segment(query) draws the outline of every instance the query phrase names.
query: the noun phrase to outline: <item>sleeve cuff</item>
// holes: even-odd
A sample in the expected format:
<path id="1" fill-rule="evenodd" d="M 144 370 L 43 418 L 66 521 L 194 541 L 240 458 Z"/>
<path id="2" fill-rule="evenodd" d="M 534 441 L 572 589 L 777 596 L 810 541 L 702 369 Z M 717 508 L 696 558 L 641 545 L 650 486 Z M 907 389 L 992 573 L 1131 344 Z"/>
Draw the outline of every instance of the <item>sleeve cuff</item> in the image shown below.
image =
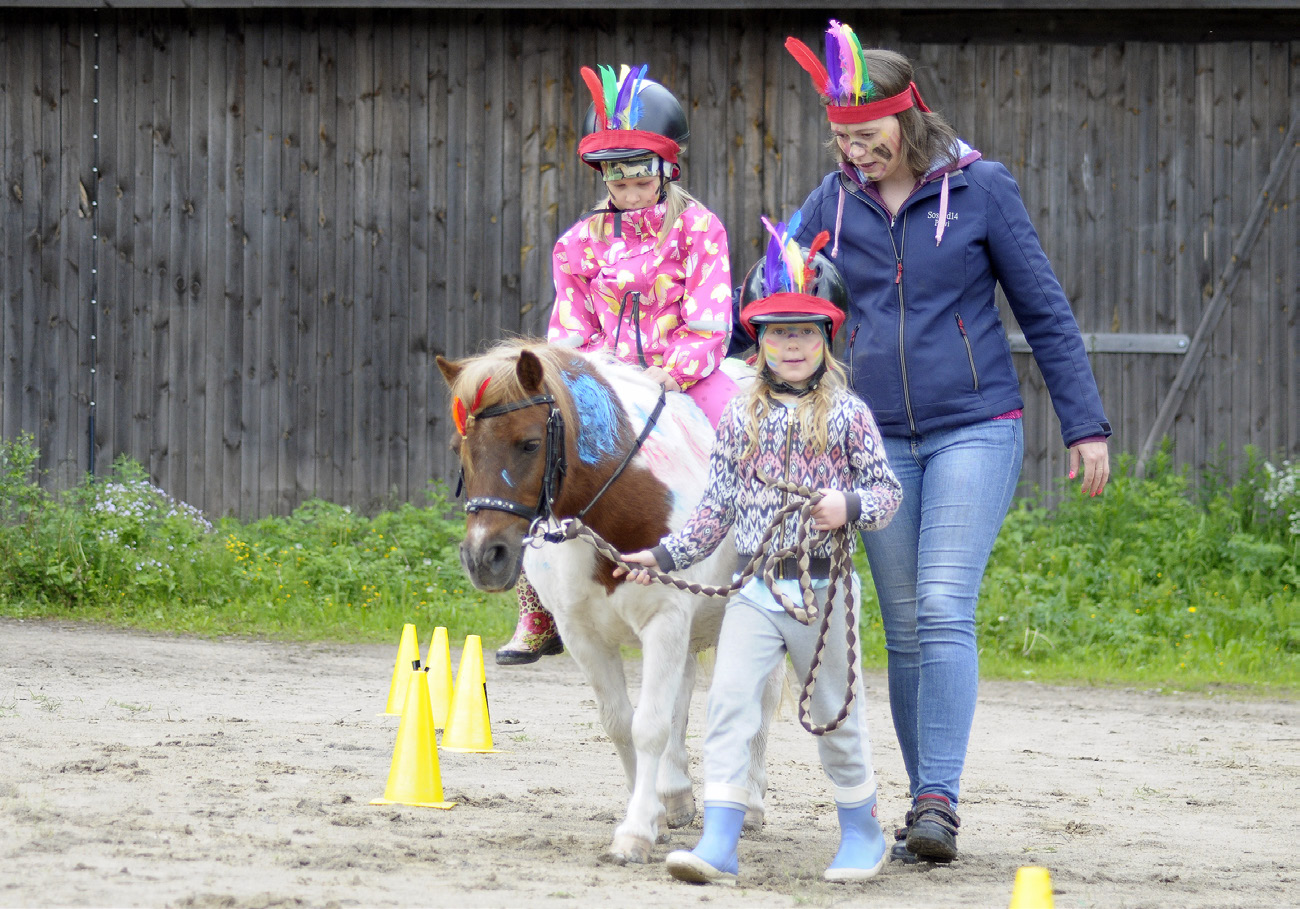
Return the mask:
<path id="1" fill-rule="evenodd" d="M 673 557 L 666 547 L 661 544 L 652 548 L 651 552 L 655 557 L 661 571 L 668 572 L 673 571 L 676 567 Z"/>
<path id="2" fill-rule="evenodd" d="M 851 525 L 856 523 L 860 520 L 862 513 L 862 504 L 860 495 L 855 492 L 844 492 L 847 517 L 847 523 Z"/>

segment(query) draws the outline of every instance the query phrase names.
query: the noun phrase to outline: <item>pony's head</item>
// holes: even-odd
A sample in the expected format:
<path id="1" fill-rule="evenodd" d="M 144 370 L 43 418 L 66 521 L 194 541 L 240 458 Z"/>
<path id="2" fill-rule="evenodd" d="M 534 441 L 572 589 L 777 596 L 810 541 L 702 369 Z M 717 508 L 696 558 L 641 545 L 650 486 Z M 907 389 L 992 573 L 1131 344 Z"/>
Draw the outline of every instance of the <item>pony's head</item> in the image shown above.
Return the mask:
<path id="1" fill-rule="evenodd" d="M 437 363 L 450 388 L 455 429 L 451 444 L 460 459 L 467 504 L 466 537 L 460 548 L 461 562 L 470 580 L 481 590 L 500 591 L 512 587 L 519 576 L 522 537 L 534 519 L 546 513 L 550 498 L 560 494 L 567 460 L 563 426 L 574 424 L 566 396 L 556 384 L 557 365 L 551 348 L 512 341 L 502 343 L 484 355 L 456 362 L 437 356 Z"/>

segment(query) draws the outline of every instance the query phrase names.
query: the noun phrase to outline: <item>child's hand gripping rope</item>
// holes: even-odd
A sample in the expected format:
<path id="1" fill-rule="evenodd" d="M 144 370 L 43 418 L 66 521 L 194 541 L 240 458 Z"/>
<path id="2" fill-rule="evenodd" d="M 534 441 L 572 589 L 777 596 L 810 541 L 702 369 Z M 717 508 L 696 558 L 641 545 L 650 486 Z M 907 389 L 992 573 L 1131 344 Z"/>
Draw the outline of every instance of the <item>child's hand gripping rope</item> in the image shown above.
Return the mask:
<path id="1" fill-rule="evenodd" d="M 843 494 L 835 490 L 815 490 L 759 475 L 761 480 L 793 497 L 775 514 L 754 555 L 737 580 L 727 587 L 710 587 L 683 581 L 659 570 L 652 552 L 620 553 L 579 521 L 569 522 L 565 528 L 565 539 L 583 536 L 615 564 L 614 577 L 629 576 L 629 580 L 644 584 L 659 582 L 702 596 L 725 597 L 745 586 L 753 576 L 759 576 L 788 615 L 805 625 L 819 617 L 809 567 L 810 552 L 828 535 L 832 549 L 825 613 L 821 615 L 820 631 L 807 678 L 803 683 L 798 706 L 800 725 L 816 736 L 838 728 L 850 714 L 855 697 L 858 657 L 857 600 L 852 582 L 851 531 L 845 527 L 847 516 Z M 835 718 L 825 726 L 814 726 L 808 716 L 808 706 L 813 692 L 830 623 L 830 606 L 835 600 L 841 583 L 849 585 L 845 593 L 845 629 L 848 652 L 848 688 L 843 706 Z M 794 558 L 798 564 L 802 607 L 790 600 L 776 583 L 778 567 L 786 558 Z M 797 511 L 799 518 L 795 541 L 790 547 L 773 549 L 773 540 L 783 526 L 787 516 Z"/>

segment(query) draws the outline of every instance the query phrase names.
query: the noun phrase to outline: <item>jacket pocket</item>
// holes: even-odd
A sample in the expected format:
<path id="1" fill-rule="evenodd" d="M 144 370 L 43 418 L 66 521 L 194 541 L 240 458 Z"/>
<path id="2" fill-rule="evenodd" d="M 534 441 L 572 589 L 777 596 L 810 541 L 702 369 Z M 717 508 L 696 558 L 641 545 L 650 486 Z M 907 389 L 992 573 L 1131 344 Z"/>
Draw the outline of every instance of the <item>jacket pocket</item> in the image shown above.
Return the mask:
<path id="1" fill-rule="evenodd" d="M 978 392 L 980 387 L 978 373 L 973 355 L 973 351 L 960 312 L 954 313 L 957 326 L 963 342 L 971 372 L 974 392 Z"/>

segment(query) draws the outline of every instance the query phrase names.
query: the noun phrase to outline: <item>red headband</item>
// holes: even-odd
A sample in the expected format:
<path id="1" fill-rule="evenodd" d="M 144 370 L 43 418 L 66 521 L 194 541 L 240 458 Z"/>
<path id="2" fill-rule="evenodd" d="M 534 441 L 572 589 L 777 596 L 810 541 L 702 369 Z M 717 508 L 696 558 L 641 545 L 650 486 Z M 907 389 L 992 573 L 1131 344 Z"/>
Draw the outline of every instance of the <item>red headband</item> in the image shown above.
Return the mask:
<path id="1" fill-rule="evenodd" d="M 908 88 L 891 97 L 859 105 L 828 105 L 827 112 L 829 121 L 838 124 L 854 124 L 868 122 L 901 112 L 915 105 L 925 112 L 931 112 L 923 100 L 914 82 L 910 82 Z"/>
<path id="2" fill-rule="evenodd" d="M 615 149 L 644 150 L 655 154 L 672 164 L 677 164 L 680 147 L 677 142 L 660 134 L 636 129 L 605 129 L 591 133 L 580 140 L 578 148 L 580 156 L 584 156 L 588 153 Z M 599 168 L 599 162 L 588 162 L 591 166 Z"/>

